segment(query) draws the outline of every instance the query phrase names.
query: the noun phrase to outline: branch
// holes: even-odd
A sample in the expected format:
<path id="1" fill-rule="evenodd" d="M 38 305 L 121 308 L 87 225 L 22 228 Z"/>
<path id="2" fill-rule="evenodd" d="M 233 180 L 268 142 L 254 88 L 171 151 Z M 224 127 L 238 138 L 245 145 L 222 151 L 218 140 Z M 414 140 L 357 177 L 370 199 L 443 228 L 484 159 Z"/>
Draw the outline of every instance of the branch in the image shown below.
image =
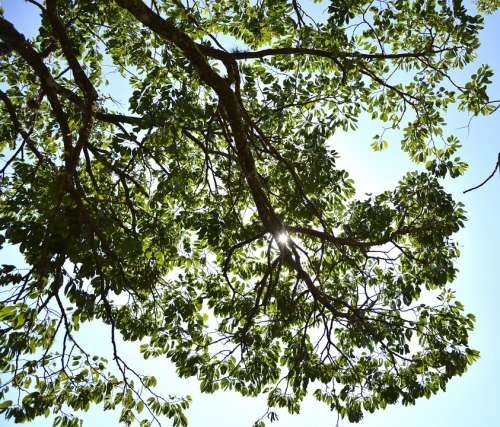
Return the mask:
<path id="1" fill-rule="evenodd" d="M 64 26 L 57 13 L 57 0 L 47 0 L 46 12 L 43 14 L 48 18 L 54 34 L 58 41 L 65 58 L 66 59 L 73 74 L 76 83 L 83 92 L 85 100 L 85 107 L 83 111 L 83 124 L 79 130 L 79 137 L 75 147 L 72 150 L 68 162 L 66 162 L 67 173 L 71 175 L 75 170 L 81 150 L 88 143 L 93 125 L 93 117 L 96 110 L 96 103 L 98 96 L 97 92 L 78 61 L 77 56 L 73 49 L 74 43 L 69 39 Z"/>
<path id="2" fill-rule="evenodd" d="M 69 157 L 72 150 L 72 139 L 67 117 L 63 109 L 55 89 L 57 85 L 49 70 L 43 62 L 42 57 L 28 42 L 22 34 L 17 31 L 13 25 L 2 17 L 0 17 L 0 37 L 7 45 L 15 50 L 28 64 L 33 70 L 39 79 L 43 90 L 46 94 L 52 107 L 52 110 L 60 129 L 64 143 L 65 153 L 65 160 L 69 161 Z"/>
<path id="3" fill-rule="evenodd" d="M 52 27 L 54 34 L 59 41 L 60 47 L 73 73 L 76 83 L 80 88 L 88 101 L 95 101 L 98 95 L 93 85 L 85 73 L 79 62 L 78 62 L 76 54 L 73 49 L 74 44 L 72 40 L 70 40 L 66 32 L 65 28 L 57 14 L 57 0 L 47 0 L 47 4 L 46 15 L 48 18 Z"/>
<path id="4" fill-rule="evenodd" d="M 340 51 L 334 52 L 312 48 L 292 47 L 272 48 L 255 51 L 248 51 L 227 53 L 213 48 L 208 49 L 203 46 L 199 49 L 209 56 L 219 59 L 227 58 L 229 57 L 235 60 L 246 59 L 254 59 L 263 58 L 268 56 L 289 55 L 309 55 L 331 59 L 353 59 L 382 60 L 410 58 L 419 58 L 434 55 L 455 49 L 456 48 L 449 48 L 430 51 L 424 51 L 393 53 L 376 53 L 372 54 L 356 52 L 346 52 Z M 215 49 L 217 52 L 213 52 Z"/>
<path id="5" fill-rule="evenodd" d="M 232 89 L 229 83 L 216 72 L 208 63 L 206 49 L 196 43 L 186 34 L 176 28 L 169 20 L 165 20 L 150 9 L 140 0 L 114 0 L 118 5 L 127 10 L 144 25 L 153 31 L 159 36 L 173 44 L 180 49 L 197 73 L 201 80 L 215 91 L 218 96 L 222 114 L 229 124 L 235 144 L 239 163 L 255 203 L 260 218 L 267 232 L 271 233 L 278 245 L 284 264 L 297 273 L 297 277 L 305 282 L 308 289 L 316 300 L 329 309 L 335 317 L 342 315 L 331 303 L 328 297 L 320 290 L 314 284 L 308 273 L 302 268 L 299 256 L 293 246 L 291 248 L 279 238 L 286 229 L 281 219 L 274 209 L 267 195 L 263 189 L 257 170 L 254 157 L 249 147 L 249 129 L 238 96 Z M 228 68 L 237 69 L 236 65 L 230 63 L 235 59 L 224 52 L 223 60 L 228 63 Z M 209 50 L 219 52 L 216 48 Z"/>
<path id="6" fill-rule="evenodd" d="M 493 178 L 494 175 L 498 168 L 500 174 L 500 153 L 498 153 L 498 158 L 494 168 L 491 174 L 480 184 L 476 186 L 463 191 L 463 194 L 477 189 L 481 187 L 486 184 L 489 180 Z"/>
<path id="7" fill-rule="evenodd" d="M 103 122 L 118 125 L 124 123 L 143 128 L 149 128 L 151 124 L 148 119 L 138 116 L 133 116 L 106 112 L 102 110 L 95 111 L 95 118 Z M 85 107 L 85 101 L 80 96 L 69 89 L 59 84 L 56 84 L 57 92 L 72 103 L 82 111 Z M 161 126 L 161 124 L 156 124 L 157 126 Z"/>
<path id="8" fill-rule="evenodd" d="M 425 230 L 422 228 L 402 227 L 395 231 L 388 236 L 377 240 L 369 241 L 358 240 L 354 238 L 337 237 L 327 232 L 310 228 L 297 226 L 287 226 L 286 230 L 292 233 L 303 234 L 318 238 L 322 240 L 330 242 L 337 245 L 356 247 L 363 248 L 367 248 L 375 246 L 379 246 L 392 241 L 397 237 L 403 235 Z"/>
<path id="9" fill-rule="evenodd" d="M 40 162 L 44 162 L 44 157 L 36 147 L 34 142 L 29 135 L 22 126 L 19 120 L 14 106 L 9 98 L 6 93 L 0 90 L 0 98 L 4 103 L 6 107 L 7 111 L 16 131 L 21 135 L 24 141 L 29 148 L 38 159 Z M 8 165 L 8 164 L 2 169 L 2 174 Z"/>
<path id="10" fill-rule="evenodd" d="M 253 156 L 248 144 L 248 128 L 244 119 L 239 100 L 227 81 L 218 74 L 209 64 L 205 55 L 206 49 L 196 43 L 186 34 L 178 29 L 169 21 L 156 14 L 140 0 L 115 0 L 118 5 L 127 10 L 139 21 L 159 36 L 173 44 L 182 51 L 186 58 L 198 74 L 201 80 L 215 91 L 218 96 L 228 122 L 230 126 L 235 143 L 239 163 L 252 195 L 261 219 L 267 229 L 276 239 L 285 230 L 282 222 L 272 206 L 267 195 L 262 188 Z M 287 247 L 281 246 L 282 251 L 288 251 Z M 232 58 L 226 55 L 224 59 L 231 60 Z M 217 53 L 217 49 L 209 48 Z"/>

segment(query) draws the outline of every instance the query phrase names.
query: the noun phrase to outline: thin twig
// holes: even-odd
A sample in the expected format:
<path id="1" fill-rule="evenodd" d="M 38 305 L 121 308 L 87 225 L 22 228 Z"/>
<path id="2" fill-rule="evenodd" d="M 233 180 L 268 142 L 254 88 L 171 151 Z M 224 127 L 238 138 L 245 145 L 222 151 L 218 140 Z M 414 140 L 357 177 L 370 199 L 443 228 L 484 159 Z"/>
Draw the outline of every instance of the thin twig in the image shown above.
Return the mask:
<path id="1" fill-rule="evenodd" d="M 500 153 L 498 153 L 498 156 L 497 161 L 494 168 L 492 172 L 483 182 L 476 186 L 463 191 L 463 194 L 477 189 L 481 187 L 486 184 L 489 180 L 493 178 L 494 175 L 498 168 L 500 174 Z"/>

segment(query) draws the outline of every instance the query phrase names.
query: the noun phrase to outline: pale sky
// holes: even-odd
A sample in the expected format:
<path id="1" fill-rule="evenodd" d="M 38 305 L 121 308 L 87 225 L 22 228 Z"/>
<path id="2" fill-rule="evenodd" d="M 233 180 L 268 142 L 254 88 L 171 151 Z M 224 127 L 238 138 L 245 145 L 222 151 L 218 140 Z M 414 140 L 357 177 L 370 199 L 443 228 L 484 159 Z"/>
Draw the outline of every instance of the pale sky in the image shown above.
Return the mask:
<path id="1" fill-rule="evenodd" d="M 500 177 L 495 177 L 483 188 L 463 195 L 463 190 L 478 184 L 491 173 L 500 150 L 500 110 L 495 116 L 473 119 L 468 129 L 464 129 L 470 118 L 463 114 L 449 113 L 447 128 L 459 137 L 463 145 L 460 154 L 471 166 L 463 177 L 445 182 L 446 189 L 465 204 L 468 220 L 465 228 L 455 237 L 460 245 L 462 254 L 458 262 L 460 273 L 454 284 L 457 297 L 465 306 L 466 311 L 474 313 L 477 318 L 476 327 L 471 337 L 471 345 L 482 353 L 480 360 L 472 366 L 466 374 L 451 381 L 446 392 L 441 392 L 429 399 L 420 399 L 415 406 L 405 407 L 394 405 L 373 414 L 365 414 L 365 418 L 357 425 L 361 427 L 415 427 L 430 426 L 451 427 L 500 426 L 500 333 L 500 250 Z M 143 361 L 131 344 L 122 347 L 122 355 L 141 371 L 155 375 L 159 381 L 159 393 L 181 395 L 189 394 L 194 398 L 188 413 L 189 425 L 193 427 L 250 427 L 266 410 L 265 400 L 242 397 L 236 393 L 220 392 L 210 395 L 200 395 L 197 380 L 179 380 L 170 364 L 163 360 Z M 360 122 L 360 131 L 335 137 L 331 142 L 340 155 L 339 166 L 345 168 L 355 180 L 359 192 L 378 192 L 392 188 L 407 170 L 416 168 L 409 161 L 406 154 L 400 152 L 397 139 L 390 140 L 390 148 L 377 154 L 370 149 L 371 136 L 378 131 L 370 121 Z M 497 74 L 490 89 L 491 99 L 500 99 L 500 12 L 487 18 L 478 60 L 470 70 L 487 62 Z M 326 406 L 310 398 L 305 401 L 300 414 L 291 416 L 279 409 L 280 420 L 271 425 L 278 427 L 336 426 L 337 417 Z M 29 37 L 35 30 L 38 22 L 36 8 L 26 6 L 23 0 L 3 0 L 6 18 Z M 117 425 L 117 415 L 96 408 L 83 415 L 86 426 L 101 427 Z M 109 340 L 107 330 L 91 325 L 82 330 L 82 341 L 99 348 Z M 15 263 L 18 256 L 12 248 L 0 253 L 0 263 Z M 33 426 L 51 426 L 50 420 L 41 418 L 29 424 Z M 341 427 L 352 426 L 346 419 L 339 422 Z M 13 426 L 12 422 L 0 421 L 0 426 Z"/>

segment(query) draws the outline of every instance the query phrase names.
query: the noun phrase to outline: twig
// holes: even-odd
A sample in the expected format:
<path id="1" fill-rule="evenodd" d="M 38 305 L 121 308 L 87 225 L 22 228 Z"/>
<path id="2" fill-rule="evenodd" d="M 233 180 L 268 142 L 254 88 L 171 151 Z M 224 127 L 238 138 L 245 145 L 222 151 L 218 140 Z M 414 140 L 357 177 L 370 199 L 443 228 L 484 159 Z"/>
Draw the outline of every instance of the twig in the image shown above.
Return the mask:
<path id="1" fill-rule="evenodd" d="M 463 194 L 477 189 L 481 187 L 486 184 L 489 180 L 493 178 L 494 175 L 498 168 L 500 174 L 500 153 L 498 153 L 498 156 L 497 161 L 494 168 L 492 172 L 483 182 L 476 186 L 463 191 Z"/>

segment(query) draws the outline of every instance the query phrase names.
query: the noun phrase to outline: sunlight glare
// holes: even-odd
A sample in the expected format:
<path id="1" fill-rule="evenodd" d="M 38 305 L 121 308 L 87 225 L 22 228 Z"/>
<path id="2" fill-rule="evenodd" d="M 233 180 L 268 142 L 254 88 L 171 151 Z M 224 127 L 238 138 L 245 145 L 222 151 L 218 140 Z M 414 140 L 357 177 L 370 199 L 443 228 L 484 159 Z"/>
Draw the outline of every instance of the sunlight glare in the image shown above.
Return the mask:
<path id="1" fill-rule="evenodd" d="M 289 239 L 288 235 L 285 233 L 280 233 L 277 238 L 279 243 L 285 244 L 288 243 Z"/>

